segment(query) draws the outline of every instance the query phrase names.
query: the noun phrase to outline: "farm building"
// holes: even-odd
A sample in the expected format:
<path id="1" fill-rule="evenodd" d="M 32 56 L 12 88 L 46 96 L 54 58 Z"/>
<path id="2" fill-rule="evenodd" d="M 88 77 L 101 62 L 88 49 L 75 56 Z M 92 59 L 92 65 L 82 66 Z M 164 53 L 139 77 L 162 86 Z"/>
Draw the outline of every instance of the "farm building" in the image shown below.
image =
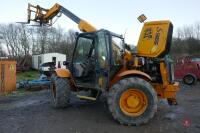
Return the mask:
<path id="1" fill-rule="evenodd" d="M 56 66 L 57 68 L 60 61 L 60 63 L 61 68 L 62 68 L 66 67 L 63 65 L 63 61 L 66 61 L 66 56 L 65 54 L 55 53 L 45 53 L 47 54 L 33 55 L 32 58 L 32 68 L 38 70 L 40 65 L 44 63 L 51 62 L 56 62 Z"/>

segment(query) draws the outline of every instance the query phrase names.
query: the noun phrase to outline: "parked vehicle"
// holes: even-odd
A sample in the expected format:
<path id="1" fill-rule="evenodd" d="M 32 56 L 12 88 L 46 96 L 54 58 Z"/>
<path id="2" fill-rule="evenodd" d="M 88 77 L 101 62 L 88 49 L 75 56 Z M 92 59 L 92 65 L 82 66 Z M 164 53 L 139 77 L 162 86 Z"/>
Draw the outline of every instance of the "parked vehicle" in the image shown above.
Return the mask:
<path id="1" fill-rule="evenodd" d="M 40 66 L 44 63 L 53 62 L 55 63 L 55 67 L 58 68 L 65 68 L 64 64 L 63 66 L 63 61 L 66 61 L 66 56 L 65 54 L 57 53 L 44 53 L 46 54 L 34 55 L 32 57 L 32 68 L 38 70 L 42 69 L 41 68 Z M 47 74 L 49 71 L 49 67 L 44 67 L 43 65 L 42 70 L 43 72 L 44 70 Z"/>
<path id="2" fill-rule="evenodd" d="M 52 25 L 52 19 L 61 13 L 69 18 L 77 24 L 79 29 L 83 32 L 77 35 L 71 62 L 65 62 L 66 68 L 57 68 L 52 76 L 51 92 L 53 105 L 57 108 L 63 108 L 68 106 L 70 102 L 70 96 L 72 92 L 79 98 L 83 100 L 90 100 L 95 101 L 99 99 L 102 93 L 106 96 L 107 104 L 110 112 L 115 120 L 124 125 L 140 125 L 148 122 L 155 114 L 157 110 L 158 99 L 166 99 L 170 105 L 177 105 L 176 98 L 176 93 L 179 89 L 179 85 L 178 82 L 174 82 L 172 67 L 172 63 L 168 55 L 172 37 L 173 27 L 172 23 L 169 21 L 157 21 L 145 22 L 137 46 L 137 53 L 132 53 L 127 49 L 125 49 L 125 44 L 123 36 L 104 29 L 98 30 L 87 22 L 83 20 L 59 4 L 56 4 L 49 9 L 44 9 L 38 5 L 36 6 L 29 4 L 28 7 L 28 24 L 30 21 L 37 22 L 42 26 L 48 25 Z M 89 95 L 82 94 L 81 91 L 89 92 Z"/>
<path id="3" fill-rule="evenodd" d="M 199 81 L 200 79 L 200 56 L 186 56 L 188 57 L 183 57 L 178 59 L 176 64 L 175 67 L 175 78 L 178 79 L 182 79 L 185 84 L 191 85 L 196 83 L 198 79 Z"/>

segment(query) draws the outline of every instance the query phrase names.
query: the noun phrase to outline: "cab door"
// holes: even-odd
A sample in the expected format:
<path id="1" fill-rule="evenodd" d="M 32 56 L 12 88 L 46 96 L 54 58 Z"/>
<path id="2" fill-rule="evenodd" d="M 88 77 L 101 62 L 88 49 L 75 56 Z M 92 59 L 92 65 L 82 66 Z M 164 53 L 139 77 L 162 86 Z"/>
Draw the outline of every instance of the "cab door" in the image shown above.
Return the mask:
<path id="1" fill-rule="evenodd" d="M 96 73 L 96 88 L 100 89 L 104 89 L 108 88 L 109 81 L 110 63 L 110 46 L 109 48 L 110 37 L 108 32 L 102 30 L 102 31 L 97 32 L 96 45 L 96 65 L 95 69 Z"/>
<path id="2" fill-rule="evenodd" d="M 75 83 L 80 87 L 89 88 L 93 88 L 96 86 L 95 63 L 95 51 L 94 47 L 95 43 L 95 33 L 81 33 L 77 38 L 77 40 L 73 55 L 72 64 L 72 69 L 71 67 L 73 77 L 75 81 Z"/>

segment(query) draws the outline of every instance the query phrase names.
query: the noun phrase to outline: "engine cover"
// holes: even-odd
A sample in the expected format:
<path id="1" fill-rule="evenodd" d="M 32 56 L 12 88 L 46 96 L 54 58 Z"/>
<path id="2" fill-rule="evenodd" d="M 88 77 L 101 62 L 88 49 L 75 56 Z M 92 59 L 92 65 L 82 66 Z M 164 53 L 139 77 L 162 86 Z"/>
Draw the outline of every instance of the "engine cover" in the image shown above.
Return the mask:
<path id="1" fill-rule="evenodd" d="M 137 54 L 138 56 L 149 57 L 163 57 L 167 54 L 168 54 L 170 49 L 172 37 L 173 31 L 173 26 L 171 22 L 169 21 L 151 21 L 153 22 L 148 22 L 144 23 L 137 46 Z"/>

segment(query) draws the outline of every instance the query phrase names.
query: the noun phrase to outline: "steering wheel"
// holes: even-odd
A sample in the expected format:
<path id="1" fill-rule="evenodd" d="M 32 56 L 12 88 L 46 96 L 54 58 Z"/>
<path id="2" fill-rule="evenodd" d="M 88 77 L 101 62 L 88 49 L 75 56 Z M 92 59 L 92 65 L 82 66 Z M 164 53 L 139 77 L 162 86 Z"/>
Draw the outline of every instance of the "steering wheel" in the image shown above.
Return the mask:
<path id="1" fill-rule="evenodd" d="M 85 62 L 80 63 L 80 66 L 82 67 L 83 73 L 82 71 L 82 76 L 87 76 L 90 71 L 94 70 L 95 58 L 91 56 L 92 57 L 90 57 L 84 61 Z"/>

